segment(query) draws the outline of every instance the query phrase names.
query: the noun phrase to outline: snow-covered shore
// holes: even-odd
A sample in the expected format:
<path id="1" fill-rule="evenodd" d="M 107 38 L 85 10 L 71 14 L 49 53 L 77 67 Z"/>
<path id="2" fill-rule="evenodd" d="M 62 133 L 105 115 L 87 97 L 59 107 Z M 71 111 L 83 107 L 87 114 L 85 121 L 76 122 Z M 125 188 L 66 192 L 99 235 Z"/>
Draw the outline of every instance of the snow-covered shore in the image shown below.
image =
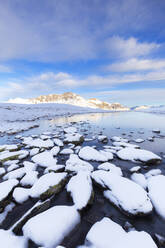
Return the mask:
<path id="1" fill-rule="evenodd" d="M 75 114 L 95 113 L 102 112 L 100 113 L 107 112 L 106 110 L 88 108 L 75 106 L 67 104 L 58 104 L 54 103 L 50 104 L 18 104 L 4 103 L 0 103 L 0 118 L 1 124 L 0 129 L 0 133 L 6 133 L 10 134 L 15 133 L 22 131 L 27 130 L 36 126 L 36 121 L 39 119 L 51 119 L 60 116 L 67 116 Z"/>
<path id="2" fill-rule="evenodd" d="M 19 121 L 33 121 L 37 119 L 46 118 L 46 119 L 53 118 L 57 116 L 69 115 L 73 114 L 94 113 L 103 112 L 107 112 L 107 111 L 99 109 L 95 109 L 82 107 L 75 106 L 67 104 L 47 103 L 49 104 L 18 104 L 4 103 L 0 103 L 0 117 L 1 121 L 12 121 L 10 122 Z"/>
<path id="3" fill-rule="evenodd" d="M 146 108 L 135 110 L 139 112 L 139 111 L 142 112 L 150 113 L 161 114 L 165 114 L 165 106 L 163 105 L 159 106 L 154 106 Z"/>

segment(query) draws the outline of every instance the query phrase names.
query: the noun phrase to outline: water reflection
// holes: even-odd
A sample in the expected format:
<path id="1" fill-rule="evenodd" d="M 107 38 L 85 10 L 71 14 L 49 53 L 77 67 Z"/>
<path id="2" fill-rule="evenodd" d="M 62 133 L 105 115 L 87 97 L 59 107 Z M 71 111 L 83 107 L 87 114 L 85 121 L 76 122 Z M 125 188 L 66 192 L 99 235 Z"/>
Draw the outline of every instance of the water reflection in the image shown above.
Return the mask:
<path id="1" fill-rule="evenodd" d="M 134 129 L 141 128 L 149 130 L 147 129 L 159 128 L 163 130 L 161 131 L 165 131 L 165 116 L 163 115 L 157 115 L 148 113 L 132 112 L 116 112 L 112 113 L 103 113 L 89 114 L 77 115 L 66 117 L 59 117 L 54 119 L 49 122 L 53 124 L 59 125 L 71 122 L 87 121 L 87 120 L 100 126 L 101 127 L 120 127 L 128 129 Z"/>

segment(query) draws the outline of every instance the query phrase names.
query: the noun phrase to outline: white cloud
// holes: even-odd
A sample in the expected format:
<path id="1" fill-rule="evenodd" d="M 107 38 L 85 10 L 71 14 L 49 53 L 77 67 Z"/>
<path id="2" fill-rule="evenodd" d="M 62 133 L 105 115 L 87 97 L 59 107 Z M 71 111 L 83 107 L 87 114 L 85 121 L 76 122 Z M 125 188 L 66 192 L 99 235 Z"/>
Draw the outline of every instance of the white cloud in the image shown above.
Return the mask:
<path id="1" fill-rule="evenodd" d="M 82 82 L 82 84 L 92 86 L 96 86 L 99 88 L 105 87 L 114 86 L 118 84 L 132 83 L 143 82 L 149 82 L 165 80 L 165 71 L 163 70 L 161 71 L 152 72 L 142 73 L 136 73 L 117 75 L 119 74 L 104 76 L 90 76 L 85 79 L 86 80 L 80 81 L 80 85 Z"/>
<path id="2" fill-rule="evenodd" d="M 134 58 L 121 62 L 113 63 L 109 65 L 104 67 L 104 69 L 108 71 L 121 72 L 142 71 L 147 70 L 151 70 L 155 71 L 156 70 L 165 69 L 165 59 L 153 59 L 155 60 L 147 59 L 141 59 Z"/>
<path id="3" fill-rule="evenodd" d="M 143 105 L 158 105 L 163 104 L 165 103 L 164 99 L 165 93 L 165 89 L 159 88 L 143 88 L 143 89 L 123 90 L 113 90 L 109 91 L 93 92 L 89 94 L 85 94 L 84 96 L 88 98 L 89 97 L 94 97 L 99 98 L 104 101 L 111 102 L 119 102 L 128 106 Z"/>
<path id="4" fill-rule="evenodd" d="M 150 52 L 158 46 L 156 43 L 141 43 L 133 37 L 127 40 L 120 38 L 123 34 L 129 37 L 129 35 L 135 36 L 136 32 L 142 34 L 146 31 L 154 30 L 155 38 L 157 34 L 161 37 L 162 33 L 164 16 L 163 8 L 153 0 L 148 4 L 146 0 L 124 0 L 118 1 L 114 0 L 104 1 L 104 5 L 101 0 L 84 0 L 74 1 L 70 0 L 50 1 L 40 0 L 40 5 L 37 1 L 23 0 L 25 1 L 18 0 L 16 1 L 10 0 L 0 1 L 0 7 L 0 60 L 17 59 L 23 59 L 31 61 L 41 61 L 48 62 L 56 61 L 85 60 L 94 59 L 106 54 L 108 49 L 111 54 L 115 50 L 118 56 L 121 52 L 122 56 L 142 55 Z M 107 47 L 105 50 L 105 43 L 106 37 L 112 37 L 114 33 L 120 35 L 112 38 L 107 41 Z"/>
<path id="5" fill-rule="evenodd" d="M 12 71 L 13 70 L 9 67 L 5 65 L 0 64 L 0 72 L 5 73 L 11 73 Z"/>
<path id="6" fill-rule="evenodd" d="M 106 88 L 107 90 L 111 87 L 115 87 L 117 85 L 128 83 L 133 84 L 137 86 L 137 82 L 139 84 L 146 82 L 151 82 L 156 81 L 154 82 L 165 80 L 165 71 L 161 71 L 142 73 L 137 73 L 118 75 L 119 74 L 113 75 L 102 76 L 94 75 L 88 76 L 84 78 L 80 78 L 64 72 L 56 73 L 51 72 L 45 73 L 31 77 L 23 78 L 20 80 L 15 80 L 5 83 L 5 86 L 0 86 L 0 99 L 5 100 L 9 98 L 21 97 L 26 98 L 33 97 L 37 96 L 41 94 L 45 94 L 60 93 L 68 91 L 73 91 L 78 88 L 79 90 L 83 88 L 83 91 L 96 89 L 101 91 Z"/>
<path id="7" fill-rule="evenodd" d="M 79 4 L 64 0 L 58 1 L 45 1 L 41 0 L 40 3 L 32 1 L 17 1 L 20 3 L 16 3 L 10 0 L 4 1 L 6 2 L 0 1 L 0 45 L 1 51 L 0 56 L 0 60 L 17 59 L 25 59 L 31 61 L 59 61 L 96 58 L 95 43 L 95 36 L 88 27 L 89 22 L 88 13 L 83 13 L 84 19 L 80 18 L 81 12 L 85 7 L 82 2 Z"/>
<path id="8" fill-rule="evenodd" d="M 129 39 L 125 39 L 121 37 L 117 36 L 113 36 L 106 41 L 106 45 L 110 55 L 125 58 L 140 56 L 143 56 L 149 54 L 156 49 L 160 47 L 160 45 L 152 42 L 152 43 L 143 42 L 137 41 L 139 40 L 131 36 Z"/>

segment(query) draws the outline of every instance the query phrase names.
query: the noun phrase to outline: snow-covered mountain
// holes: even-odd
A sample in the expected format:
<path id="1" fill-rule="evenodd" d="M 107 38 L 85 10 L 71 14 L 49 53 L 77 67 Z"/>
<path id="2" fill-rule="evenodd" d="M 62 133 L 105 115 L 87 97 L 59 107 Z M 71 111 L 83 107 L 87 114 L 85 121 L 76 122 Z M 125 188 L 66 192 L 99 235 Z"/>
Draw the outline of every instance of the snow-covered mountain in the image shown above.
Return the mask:
<path id="1" fill-rule="evenodd" d="M 139 111 L 140 110 L 144 110 L 149 108 L 151 107 L 146 105 L 142 105 L 140 106 L 136 106 L 131 108 L 131 110 Z"/>
<path id="2" fill-rule="evenodd" d="M 164 114 L 165 114 L 165 105 L 161 105 L 157 106 L 149 106 L 146 108 L 136 110 L 139 111 L 149 113 Z"/>
<path id="3" fill-rule="evenodd" d="M 67 92 L 63 94 L 56 94 L 42 95 L 38 97 L 29 99 L 15 98 L 17 99 L 11 99 L 7 102 L 14 103 L 34 104 L 43 103 L 56 103 L 69 104 L 77 106 L 94 108 L 98 108 L 106 110 L 116 110 L 125 111 L 130 109 L 124 106 L 119 103 L 111 103 L 105 102 L 95 98 L 89 99 L 87 100 L 79 95 L 71 92 Z"/>

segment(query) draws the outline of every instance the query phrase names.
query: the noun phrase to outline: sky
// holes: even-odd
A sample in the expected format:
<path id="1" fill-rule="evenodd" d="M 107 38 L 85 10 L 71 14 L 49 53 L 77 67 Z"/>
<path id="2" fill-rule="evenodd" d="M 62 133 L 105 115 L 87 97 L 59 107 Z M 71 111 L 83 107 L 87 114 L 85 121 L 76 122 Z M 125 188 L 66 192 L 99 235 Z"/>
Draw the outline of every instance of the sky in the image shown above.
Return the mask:
<path id="1" fill-rule="evenodd" d="M 86 98 L 91 98 L 96 97 L 102 100 L 110 102 L 119 102 L 128 106 L 145 105 L 156 105 L 165 104 L 165 0 L 37 0 L 0 0 L 0 101 L 6 101 L 12 98 L 30 98 L 45 94 L 62 93 L 70 91 L 81 95 Z"/>

